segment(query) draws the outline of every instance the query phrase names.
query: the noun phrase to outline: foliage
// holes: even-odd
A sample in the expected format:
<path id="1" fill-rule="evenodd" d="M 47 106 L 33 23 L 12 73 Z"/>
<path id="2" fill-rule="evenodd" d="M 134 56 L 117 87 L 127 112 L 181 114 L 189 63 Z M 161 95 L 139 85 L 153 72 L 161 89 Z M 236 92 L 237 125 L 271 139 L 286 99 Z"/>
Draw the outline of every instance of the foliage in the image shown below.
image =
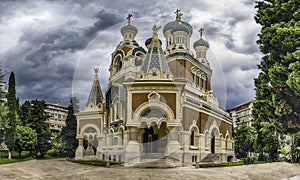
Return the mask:
<path id="1" fill-rule="evenodd" d="M 77 105 L 76 103 L 79 101 L 75 98 L 71 98 L 70 100 L 70 104 L 68 107 L 68 113 L 66 121 L 66 125 L 62 130 L 62 140 L 63 148 L 66 153 L 68 157 L 73 157 L 75 156 L 75 152 L 78 145 L 78 142 L 76 138 L 77 132 L 77 120 L 75 115 L 73 114 L 79 110 L 77 110 L 73 108 L 78 106 Z"/>
<path id="2" fill-rule="evenodd" d="M 49 126 L 46 121 L 47 119 L 47 115 L 45 111 L 46 107 L 45 101 L 41 100 L 34 100 L 32 101 L 26 101 L 21 107 L 20 113 L 21 121 L 23 125 L 26 125 L 33 129 L 37 134 L 37 140 L 34 151 L 33 152 L 36 157 L 40 157 L 43 158 L 46 153 L 50 148 L 51 150 L 51 132 Z M 37 155 L 40 154 L 40 156 Z"/>
<path id="3" fill-rule="evenodd" d="M 215 163 L 209 164 L 211 163 L 205 164 L 199 164 L 199 167 L 202 168 L 217 167 L 222 167 L 231 166 L 235 166 L 244 165 L 244 161 L 238 161 L 234 162 L 229 162 L 219 163 Z"/>
<path id="4" fill-rule="evenodd" d="M 0 105 L 4 103 L 4 99 L 6 95 L 6 94 L 4 87 L 5 89 L 4 85 L 5 87 L 4 74 L 2 72 L 1 66 L 0 68 Z"/>
<path id="5" fill-rule="evenodd" d="M 38 152 L 40 153 L 40 157 L 43 158 L 44 156 L 51 147 L 51 132 L 49 126 L 46 121 L 47 120 L 47 116 L 45 111 L 46 107 L 46 105 L 44 101 L 42 100 L 35 100 L 31 102 L 32 104 L 32 111 L 31 116 L 32 120 L 30 124 L 31 128 L 35 130 L 38 136 L 37 137 L 37 143 L 35 147 L 35 154 L 38 158 Z"/>
<path id="6" fill-rule="evenodd" d="M 32 107 L 31 101 L 26 101 L 21 105 L 19 114 L 20 118 L 21 125 L 25 126 L 26 125 L 30 124 L 31 123 L 31 119 Z"/>
<path id="7" fill-rule="evenodd" d="M 96 166 L 105 166 L 105 167 L 109 165 L 120 164 L 120 162 L 105 161 L 89 160 L 76 160 L 72 158 L 68 157 L 65 159 L 70 162 L 76 163 L 89 165 Z M 107 164 L 108 163 L 110 164 Z"/>
<path id="8" fill-rule="evenodd" d="M 254 104 L 253 113 L 255 121 L 254 125 L 258 133 L 256 144 L 256 149 L 262 157 L 264 153 L 268 154 L 270 159 L 273 160 L 277 157 L 278 151 L 278 143 L 274 136 L 276 133 L 294 133 L 300 131 L 300 92 L 300 78 L 299 74 L 300 70 L 299 64 L 300 56 L 300 18 L 299 1 L 291 0 L 286 1 L 280 0 L 276 1 L 265 0 L 261 1 L 257 1 L 256 7 L 257 11 L 255 18 L 256 22 L 261 25 L 262 28 L 257 42 L 260 46 L 260 50 L 264 55 L 258 67 L 262 71 L 255 80 L 256 92 L 256 101 Z"/>
<path id="9" fill-rule="evenodd" d="M 52 150 L 53 150 L 58 153 L 62 153 L 63 151 L 62 140 L 62 136 L 61 131 L 57 130 L 51 129 L 51 144 Z"/>
<path id="10" fill-rule="evenodd" d="M 244 159 L 243 158 L 244 164 L 253 164 L 255 160 L 255 158 L 253 157 L 248 157 Z"/>
<path id="11" fill-rule="evenodd" d="M 292 161 L 296 162 L 300 162 L 300 132 L 293 134 L 292 140 L 293 142 L 291 147 L 291 151 L 290 153 L 292 156 Z"/>
<path id="12" fill-rule="evenodd" d="M 27 152 L 22 153 L 21 157 L 19 157 L 17 152 L 16 151 L 12 151 L 12 159 L 8 159 L 7 156 L 8 156 L 8 152 L 7 151 L 3 152 L 0 152 L 0 165 L 3 164 L 14 163 L 26 161 L 34 159 L 33 158 L 30 154 L 31 153 Z"/>
<path id="13" fill-rule="evenodd" d="M 19 152 L 13 151 L 12 152 L 12 158 L 14 159 L 9 159 L 7 158 L 8 152 L 7 151 L 3 152 L 0 152 L 0 166 L 1 164 L 14 163 L 26 161 L 34 159 L 33 158 L 30 153 L 31 152 L 25 151 L 23 152 L 19 158 L 18 153 Z M 52 150 L 49 150 L 45 156 L 46 159 L 53 159 L 65 157 L 65 156 L 58 153 Z"/>
<path id="14" fill-rule="evenodd" d="M 7 96 L 6 95 L 7 98 L 8 112 L 6 125 L 4 131 L 5 139 L 5 143 L 10 152 L 11 151 L 15 148 L 16 134 L 16 127 L 18 123 L 18 118 L 17 111 L 18 113 L 17 106 L 17 102 L 15 84 L 15 77 L 14 72 L 11 72 L 9 79 L 9 84 Z"/>
<path id="15" fill-rule="evenodd" d="M 8 110 L 8 106 L 7 108 L 6 104 L 0 104 L 0 144 L 2 143 L 4 136 L 3 138 L 4 133 L 4 129 L 6 126 L 7 118 Z"/>
<path id="16" fill-rule="evenodd" d="M 247 124 L 243 124 L 240 126 L 235 128 L 234 130 L 235 138 L 234 136 L 235 142 L 235 151 L 237 158 L 245 158 L 249 152 L 253 152 L 255 139 L 256 134 L 255 133 L 255 129 L 252 127 L 247 125 Z"/>
<path id="17" fill-rule="evenodd" d="M 17 135 L 16 138 L 16 150 L 19 154 L 19 158 L 21 155 L 22 151 L 28 151 L 32 152 L 34 150 L 35 146 L 37 143 L 37 133 L 32 129 L 28 126 L 22 126 L 18 125 L 16 128 Z"/>

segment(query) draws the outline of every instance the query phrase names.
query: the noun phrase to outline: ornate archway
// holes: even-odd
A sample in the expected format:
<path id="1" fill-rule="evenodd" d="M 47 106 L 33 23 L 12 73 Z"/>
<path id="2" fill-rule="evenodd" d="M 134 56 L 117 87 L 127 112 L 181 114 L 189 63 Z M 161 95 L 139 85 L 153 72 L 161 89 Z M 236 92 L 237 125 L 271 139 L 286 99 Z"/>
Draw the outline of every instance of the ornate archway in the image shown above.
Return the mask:
<path id="1" fill-rule="evenodd" d="M 87 146 L 85 151 L 85 155 L 95 155 L 97 147 L 98 147 L 98 137 L 100 133 L 100 131 L 98 127 L 94 124 L 88 123 L 90 124 L 86 124 L 82 129 L 81 133 L 83 137 L 86 141 L 87 142 Z"/>

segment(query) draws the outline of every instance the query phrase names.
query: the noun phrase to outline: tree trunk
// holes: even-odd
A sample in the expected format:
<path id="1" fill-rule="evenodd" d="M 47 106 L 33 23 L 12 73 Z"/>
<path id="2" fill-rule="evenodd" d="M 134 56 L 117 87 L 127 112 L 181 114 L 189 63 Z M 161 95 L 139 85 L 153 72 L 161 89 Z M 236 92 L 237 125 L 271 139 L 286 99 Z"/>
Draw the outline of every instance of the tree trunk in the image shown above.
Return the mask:
<path id="1" fill-rule="evenodd" d="M 22 151 L 17 152 L 19 153 L 18 157 L 20 158 L 21 157 L 21 153 Z"/>
<path id="2" fill-rule="evenodd" d="M 12 151 L 8 150 L 8 159 L 11 159 L 11 152 Z"/>

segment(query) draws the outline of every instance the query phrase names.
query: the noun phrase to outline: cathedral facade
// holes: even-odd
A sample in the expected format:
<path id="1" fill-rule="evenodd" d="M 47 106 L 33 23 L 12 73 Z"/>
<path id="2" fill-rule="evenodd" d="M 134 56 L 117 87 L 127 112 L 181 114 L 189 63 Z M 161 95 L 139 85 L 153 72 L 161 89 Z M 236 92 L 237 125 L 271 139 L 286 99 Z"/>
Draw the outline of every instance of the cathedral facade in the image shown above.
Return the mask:
<path id="1" fill-rule="evenodd" d="M 234 157 L 232 131 L 232 120 L 227 112 L 219 107 L 217 98 L 211 88 L 211 81 L 212 71 L 206 56 L 209 44 L 202 36 L 203 29 L 199 29 L 200 37 L 193 45 L 195 55 L 190 49 L 190 39 L 194 28 L 188 23 L 181 20 L 182 14 L 177 10 L 175 20 L 168 23 L 162 28 L 166 44 L 164 49 L 157 33 L 161 27 L 153 26 L 152 31 L 152 36 L 145 41 L 146 50 L 134 39 L 138 31 L 136 27 L 131 24 L 131 14 L 127 17 L 129 23 L 121 28 L 122 40 L 111 55 L 111 64 L 109 68 L 110 75 L 106 92 L 103 97 L 96 69 L 94 81 L 85 109 L 77 114 L 77 137 L 79 145 L 76 151 L 76 159 L 84 159 L 95 158 L 107 161 L 118 161 L 123 162 L 125 166 L 135 166 L 150 161 L 160 160 L 160 162 L 170 166 L 180 166 L 200 162 L 223 162 L 232 161 Z M 84 148 L 84 138 L 87 143 Z"/>

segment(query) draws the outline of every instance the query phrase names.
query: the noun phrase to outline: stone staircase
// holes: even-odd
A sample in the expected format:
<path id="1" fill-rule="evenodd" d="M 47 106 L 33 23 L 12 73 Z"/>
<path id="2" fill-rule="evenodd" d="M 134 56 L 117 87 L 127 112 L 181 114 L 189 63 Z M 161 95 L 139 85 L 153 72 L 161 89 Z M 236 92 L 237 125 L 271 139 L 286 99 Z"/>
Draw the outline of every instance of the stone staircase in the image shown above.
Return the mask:
<path id="1" fill-rule="evenodd" d="M 174 166 L 167 163 L 166 160 L 166 159 L 162 153 L 147 153 L 142 155 L 140 163 L 137 164 L 133 167 L 146 168 L 169 168 L 174 167 Z"/>
<path id="2" fill-rule="evenodd" d="M 144 168 L 170 168 L 175 167 L 167 163 L 165 158 L 163 159 L 142 159 L 140 163 L 137 164 L 133 167 Z"/>
<path id="3" fill-rule="evenodd" d="M 204 158 L 203 158 L 201 162 L 208 163 L 218 162 L 219 160 L 219 154 L 209 154 Z"/>
<path id="4" fill-rule="evenodd" d="M 162 153 L 145 153 L 142 155 L 142 159 L 163 159 L 164 158 L 164 154 Z"/>

